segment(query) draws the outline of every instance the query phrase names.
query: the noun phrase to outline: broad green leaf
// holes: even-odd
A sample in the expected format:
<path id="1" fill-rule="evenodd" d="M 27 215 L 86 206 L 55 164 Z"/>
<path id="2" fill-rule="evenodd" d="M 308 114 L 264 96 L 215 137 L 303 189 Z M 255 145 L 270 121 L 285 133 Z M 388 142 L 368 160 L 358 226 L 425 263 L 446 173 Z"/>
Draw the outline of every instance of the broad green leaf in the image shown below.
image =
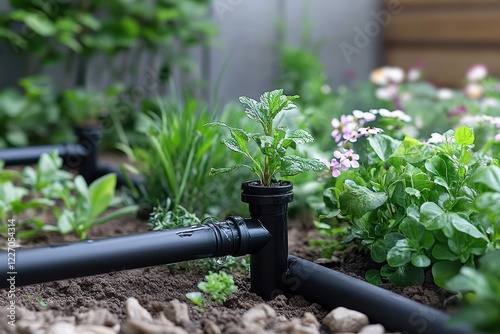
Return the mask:
<path id="1" fill-rule="evenodd" d="M 382 282 L 381 276 L 379 270 L 375 269 L 371 269 L 366 272 L 365 277 L 366 281 L 374 285 L 379 286 Z"/>
<path id="2" fill-rule="evenodd" d="M 432 250 L 432 255 L 435 259 L 440 260 L 449 260 L 453 261 L 458 260 L 459 256 L 452 251 L 449 247 L 447 243 L 443 243 L 440 242 L 436 243 Z"/>
<path id="3" fill-rule="evenodd" d="M 420 212 L 420 223 L 429 230 L 441 229 L 449 222 L 446 218 L 445 211 L 436 204 L 432 202 L 427 202 L 421 205 Z"/>
<path id="4" fill-rule="evenodd" d="M 411 262 L 415 267 L 419 267 L 424 268 L 430 266 L 431 262 L 430 258 L 425 255 L 421 254 L 413 254 L 411 258 Z"/>
<path id="5" fill-rule="evenodd" d="M 355 218 L 361 217 L 368 212 L 376 209 L 386 203 L 387 199 L 386 193 L 378 192 L 374 192 L 367 188 L 366 187 L 357 185 L 353 180 L 345 180 L 345 190 L 340 194 L 339 199 L 340 207 L 344 215 L 351 215 Z"/>
<path id="6" fill-rule="evenodd" d="M 409 286 L 413 285 L 422 284 L 425 278 L 424 271 L 422 268 L 418 268 L 408 263 L 407 265 L 399 267 L 388 277 L 390 282 L 399 286 Z"/>
<path id="7" fill-rule="evenodd" d="M 417 198 L 420 198 L 421 196 L 421 192 L 418 190 L 414 188 L 410 187 L 406 187 L 405 190 L 406 193 Z"/>
<path id="8" fill-rule="evenodd" d="M 474 142 L 474 135 L 473 130 L 466 126 L 462 126 L 457 129 L 456 129 L 454 133 L 454 137 L 459 145 L 472 145 Z"/>
<path id="9" fill-rule="evenodd" d="M 404 139 L 391 156 L 395 158 L 402 158 L 408 162 L 412 164 L 418 163 L 424 161 L 429 158 L 432 154 L 432 150 L 429 146 L 422 143 L 416 139 L 408 136 L 404 138 Z"/>
<path id="10" fill-rule="evenodd" d="M 367 140 L 370 145 L 379 158 L 384 162 L 387 162 L 389 158 L 394 152 L 401 142 L 395 139 L 390 136 L 383 134 L 378 134 L 380 135 L 372 136 L 368 137 Z"/>
<path id="11" fill-rule="evenodd" d="M 198 306 L 201 305 L 202 302 L 204 297 L 203 293 L 199 292 L 190 292 L 186 294 L 186 298 L 188 298 L 194 304 Z"/>
<path id="12" fill-rule="evenodd" d="M 371 257 L 374 261 L 378 263 L 382 263 L 386 261 L 387 255 L 387 251 L 384 240 L 382 239 L 377 239 L 370 247 L 370 253 Z"/>
<path id="13" fill-rule="evenodd" d="M 481 239 L 485 239 L 483 240 L 489 241 L 487 237 L 476 228 L 473 224 L 466 220 L 456 213 L 454 212 L 450 212 L 446 214 L 449 218 L 448 218 L 451 223 L 455 229 L 468 235 L 474 238 Z"/>
<path id="14" fill-rule="evenodd" d="M 417 243 L 419 243 L 423 236 L 426 231 L 425 227 L 417 221 L 414 219 L 410 217 L 405 217 L 402 221 L 400 225 L 400 231 L 409 239 Z"/>
<path id="15" fill-rule="evenodd" d="M 268 121 L 268 119 L 261 109 L 261 107 L 260 103 L 255 100 L 248 97 L 241 96 L 239 99 L 239 101 L 248 107 L 245 109 L 245 111 L 248 117 L 252 120 L 259 122 L 264 128 Z"/>
<path id="16" fill-rule="evenodd" d="M 107 174 L 94 181 L 89 187 L 89 196 L 91 201 L 92 207 L 90 216 L 92 219 L 98 216 L 108 208 L 112 201 L 114 197 L 116 184 L 116 174 Z"/>
<path id="17" fill-rule="evenodd" d="M 500 167 L 493 165 L 489 166 L 481 167 L 477 169 L 477 171 L 473 174 L 471 178 L 471 182 L 475 183 L 479 183 L 484 185 L 490 189 L 500 193 Z"/>
<path id="18" fill-rule="evenodd" d="M 437 261 L 432 267 L 432 272 L 435 284 L 443 288 L 447 288 L 447 283 L 450 279 L 458 274 L 462 266 L 460 262 L 456 261 Z"/>
<path id="19" fill-rule="evenodd" d="M 242 150 L 237 140 L 233 138 L 226 138 L 220 141 L 228 148 L 233 151 L 245 154 L 245 151 Z"/>
<path id="20" fill-rule="evenodd" d="M 281 168 L 280 173 L 285 176 L 291 176 L 307 171 L 322 171 L 327 169 L 327 166 L 321 161 L 317 159 L 309 158 L 304 158 L 299 156 L 289 155 L 290 156 L 285 156 L 281 158 Z"/>
<path id="21" fill-rule="evenodd" d="M 390 249 L 387 254 L 387 262 L 390 266 L 394 267 L 398 267 L 403 266 L 411 261 L 411 256 L 414 249 L 410 247 L 407 239 L 402 239 L 397 242 L 395 246 Z"/>
<path id="22" fill-rule="evenodd" d="M 65 234 L 66 234 L 72 231 L 75 219 L 73 212 L 68 211 L 70 210 L 65 210 L 58 219 L 57 224 L 58 230 L 59 228 L 60 233 Z"/>

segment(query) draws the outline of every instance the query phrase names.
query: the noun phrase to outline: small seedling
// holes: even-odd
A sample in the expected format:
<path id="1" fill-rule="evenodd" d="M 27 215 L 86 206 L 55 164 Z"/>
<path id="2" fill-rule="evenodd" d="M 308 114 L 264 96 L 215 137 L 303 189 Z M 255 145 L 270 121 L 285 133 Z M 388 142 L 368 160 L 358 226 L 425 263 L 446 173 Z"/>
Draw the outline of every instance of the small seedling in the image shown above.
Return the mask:
<path id="1" fill-rule="evenodd" d="M 195 304 L 195 308 L 199 310 L 204 314 L 212 301 L 220 305 L 227 300 L 228 296 L 237 291 L 237 287 L 234 283 L 232 275 L 228 275 L 223 271 L 219 273 L 215 273 L 211 272 L 205 276 L 205 281 L 200 282 L 198 285 L 200 291 L 187 293 L 185 296 Z"/>

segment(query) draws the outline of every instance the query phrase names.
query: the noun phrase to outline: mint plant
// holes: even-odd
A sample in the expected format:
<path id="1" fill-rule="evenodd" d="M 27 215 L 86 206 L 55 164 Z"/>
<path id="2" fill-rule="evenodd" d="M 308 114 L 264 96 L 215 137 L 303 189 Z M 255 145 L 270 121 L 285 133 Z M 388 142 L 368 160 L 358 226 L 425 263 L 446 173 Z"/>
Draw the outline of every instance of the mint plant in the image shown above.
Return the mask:
<path id="1" fill-rule="evenodd" d="M 222 305 L 223 302 L 227 300 L 228 296 L 236 292 L 238 287 L 234 283 L 232 275 L 227 275 L 223 270 L 222 272 L 216 273 L 211 272 L 205 276 L 205 281 L 199 283 L 198 287 L 200 291 L 187 293 L 186 297 L 194 303 L 196 308 L 204 314 L 211 302 L 215 302 L 217 304 Z"/>
<path id="2" fill-rule="evenodd" d="M 327 188 L 324 193 L 326 210 L 324 217 L 335 217 L 349 222 L 350 233 L 345 242 L 360 240 L 360 245 L 369 249 L 372 259 L 381 265 L 381 270 L 373 269 L 366 273 L 366 280 L 378 284 L 385 280 L 400 285 L 420 284 L 424 279 L 424 269 L 431 269 L 436 284 L 442 286 L 464 266 L 474 266 L 475 259 L 490 249 L 498 247 L 499 233 L 495 222 L 496 218 L 493 192 L 497 190 L 497 171 L 499 162 L 486 154 L 483 148 L 474 147 L 475 136 L 471 128 L 463 126 L 454 131 L 449 131 L 442 135 L 434 134 L 428 142 L 422 142 L 410 137 L 399 140 L 383 134 L 377 134 L 367 138 L 367 149 L 363 154 L 359 168 L 343 170 L 337 176 L 334 186 Z M 481 210 L 488 205 L 493 207 L 489 210 Z"/>
<path id="3" fill-rule="evenodd" d="M 289 148 L 294 149 L 299 145 L 312 142 L 313 138 L 307 131 L 299 129 L 291 130 L 284 126 L 278 126 L 276 118 L 282 111 L 287 111 L 297 107 L 293 102 L 299 96 L 289 96 L 283 95 L 283 90 L 276 90 L 262 94 L 259 101 L 246 97 L 240 97 L 240 102 L 246 106 L 246 113 L 247 117 L 259 124 L 262 129 L 262 133 L 250 133 L 238 128 L 234 128 L 222 122 L 209 123 L 210 126 L 221 126 L 227 128 L 232 136 L 221 141 L 226 147 L 232 151 L 242 154 L 250 160 L 251 164 L 238 164 L 224 168 L 211 168 L 210 175 L 228 172 L 241 167 L 248 168 L 257 175 L 262 186 L 271 186 L 273 180 L 282 176 L 292 176 L 310 170 L 317 171 L 326 170 L 325 164 L 319 160 L 312 158 L 307 158 L 287 154 Z M 260 152 L 255 154 L 250 151 L 249 142 L 255 143 Z M 260 153 L 264 156 L 259 158 Z"/>

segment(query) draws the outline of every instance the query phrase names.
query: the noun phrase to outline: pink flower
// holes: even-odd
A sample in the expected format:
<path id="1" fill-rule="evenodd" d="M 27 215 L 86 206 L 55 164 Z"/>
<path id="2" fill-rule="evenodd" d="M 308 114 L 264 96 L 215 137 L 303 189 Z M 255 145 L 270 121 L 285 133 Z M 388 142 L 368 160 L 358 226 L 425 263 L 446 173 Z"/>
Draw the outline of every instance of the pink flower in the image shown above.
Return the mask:
<path id="1" fill-rule="evenodd" d="M 450 111 L 449 110 L 448 117 L 453 117 L 465 114 L 467 111 L 466 107 L 463 105 L 461 105 Z"/>
<path id="2" fill-rule="evenodd" d="M 500 142 L 500 133 L 498 133 L 494 138 L 496 142 Z"/>
<path id="3" fill-rule="evenodd" d="M 341 115 L 340 120 L 336 118 L 332 119 L 331 124 L 334 129 L 331 134 L 337 144 L 341 145 L 342 138 L 345 134 L 349 134 L 359 126 L 355 117 L 351 115 Z"/>
<path id="4" fill-rule="evenodd" d="M 352 142 L 356 142 L 359 137 L 359 135 L 358 131 L 355 130 L 350 133 L 345 133 L 343 134 L 343 138 L 347 141 Z"/>
<path id="5" fill-rule="evenodd" d="M 480 81 L 486 78 L 488 74 L 488 68 L 483 64 L 477 64 L 469 68 L 469 69 L 466 74 L 467 80 L 470 82 L 475 82 Z"/>
<path id="6" fill-rule="evenodd" d="M 339 168 L 341 167 L 340 163 L 335 159 L 332 159 L 331 162 L 325 161 L 324 161 L 328 168 L 330 168 L 332 176 L 336 178 L 336 177 L 340 176 L 340 172 Z"/>
<path id="7" fill-rule="evenodd" d="M 349 150 L 345 150 L 343 154 L 339 151 L 335 151 L 334 154 L 335 158 L 339 159 L 342 170 L 347 170 L 352 167 L 353 168 L 358 168 L 359 166 L 358 159 L 359 161 L 359 156 L 358 154 L 354 154 L 352 149 L 347 149 Z"/>

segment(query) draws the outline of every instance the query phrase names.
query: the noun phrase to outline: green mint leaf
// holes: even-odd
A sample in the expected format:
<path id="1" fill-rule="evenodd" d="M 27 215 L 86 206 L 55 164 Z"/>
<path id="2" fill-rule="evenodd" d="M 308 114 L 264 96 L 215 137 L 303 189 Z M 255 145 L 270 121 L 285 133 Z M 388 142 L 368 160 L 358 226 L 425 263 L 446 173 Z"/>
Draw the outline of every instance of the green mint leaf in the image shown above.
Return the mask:
<path id="1" fill-rule="evenodd" d="M 473 144 L 475 139 L 473 131 L 469 127 L 465 126 L 462 126 L 457 129 L 456 129 L 454 133 L 454 137 L 456 141 L 459 145 L 471 145 Z"/>

